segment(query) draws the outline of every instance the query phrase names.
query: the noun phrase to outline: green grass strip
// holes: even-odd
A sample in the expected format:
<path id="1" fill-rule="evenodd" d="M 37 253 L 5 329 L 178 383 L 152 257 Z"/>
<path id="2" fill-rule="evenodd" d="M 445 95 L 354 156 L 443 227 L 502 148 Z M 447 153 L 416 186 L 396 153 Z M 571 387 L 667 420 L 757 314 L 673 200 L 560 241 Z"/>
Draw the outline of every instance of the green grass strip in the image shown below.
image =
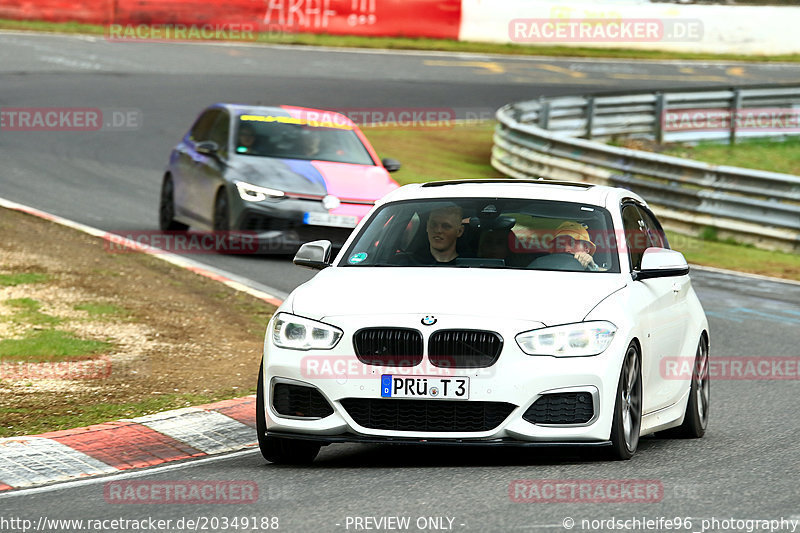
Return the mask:
<path id="1" fill-rule="evenodd" d="M 79 304 L 72 307 L 76 310 L 86 311 L 90 317 L 124 316 L 128 314 L 128 311 L 121 307 L 113 304 L 94 302 L 89 302 L 87 303 Z"/>
<path id="2" fill-rule="evenodd" d="M 672 248 L 682 252 L 690 263 L 744 272 L 796 280 L 800 281 L 800 255 L 775 251 L 761 250 L 748 245 L 723 241 L 710 240 L 667 231 L 667 235 Z"/>
<path id="3" fill-rule="evenodd" d="M 32 325 L 55 324 L 59 323 L 61 319 L 57 317 L 51 316 L 40 312 L 41 304 L 35 299 L 27 298 L 18 298 L 5 300 L 5 304 L 15 309 L 19 309 L 9 318 L 12 322 L 17 324 Z"/>
<path id="4" fill-rule="evenodd" d="M 733 145 L 705 142 L 699 143 L 695 146 L 687 145 L 680 145 L 668 146 L 663 153 L 684 158 L 688 158 L 713 164 L 763 170 L 800 176 L 800 137 L 791 137 L 784 140 L 774 139 L 742 140 Z"/>
<path id="5" fill-rule="evenodd" d="M 50 277 L 46 274 L 40 273 L 19 273 L 15 274 L 0 274 L 0 286 L 15 286 L 23 284 L 42 283 L 48 281 Z"/>
<path id="6" fill-rule="evenodd" d="M 0 360 L 19 360 L 33 362 L 44 362 L 86 358 L 100 353 L 107 352 L 112 347 L 111 343 L 102 341 L 81 339 L 69 332 L 47 329 L 32 332 L 20 339 L 6 339 L 0 340 Z"/>

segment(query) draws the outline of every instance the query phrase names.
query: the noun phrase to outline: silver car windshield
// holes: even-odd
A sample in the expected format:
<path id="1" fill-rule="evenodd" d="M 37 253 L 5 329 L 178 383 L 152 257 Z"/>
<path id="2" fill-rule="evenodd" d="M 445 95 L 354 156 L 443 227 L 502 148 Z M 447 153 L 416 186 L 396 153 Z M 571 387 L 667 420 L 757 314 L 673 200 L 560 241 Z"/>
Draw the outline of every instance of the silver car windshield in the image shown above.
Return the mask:
<path id="1" fill-rule="evenodd" d="M 407 267 L 432 266 L 598 272 L 620 272 L 617 239 L 610 214 L 602 207 L 569 202 L 500 198 L 454 198 L 447 199 L 404 201 L 385 205 L 373 215 L 344 255 L 340 265 L 349 267 L 390 266 Z"/>
<path id="2" fill-rule="evenodd" d="M 337 128 L 315 126 L 304 123 L 288 123 L 258 119 L 279 119 L 287 117 L 264 117 L 245 114 L 245 121 L 242 116 L 238 117 L 234 140 L 235 152 L 240 155 L 260 157 L 272 157 L 286 159 L 318 160 L 367 165 L 375 165 L 369 153 L 353 129 L 344 126 Z"/>

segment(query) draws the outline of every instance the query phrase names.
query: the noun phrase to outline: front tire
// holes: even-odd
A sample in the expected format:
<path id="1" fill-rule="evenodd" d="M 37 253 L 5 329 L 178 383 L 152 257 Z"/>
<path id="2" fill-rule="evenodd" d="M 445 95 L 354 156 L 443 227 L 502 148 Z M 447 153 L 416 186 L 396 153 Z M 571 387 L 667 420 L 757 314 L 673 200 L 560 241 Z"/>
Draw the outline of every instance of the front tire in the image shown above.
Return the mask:
<path id="1" fill-rule="evenodd" d="M 223 188 L 219 190 L 215 199 L 213 217 L 213 227 L 214 231 L 230 231 L 230 212 L 227 195 L 225 189 Z"/>
<path id="2" fill-rule="evenodd" d="M 259 446 L 262 456 L 270 463 L 299 465 L 312 463 L 320 451 L 321 445 L 316 442 L 267 436 L 266 431 L 265 396 L 263 384 L 263 361 L 259 370 L 257 389 L 256 410 L 256 424 Z"/>
<path id="3" fill-rule="evenodd" d="M 614 458 L 620 460 L 628 460 L 634 455 L 638 447 L 641 426 L 642 406 L 642 391 L 641 360 L 638 347 L 633 341 L 626 351 L 619 378 L 611 430 L 611 439 Z"/>
<path id="4" fill-rule="evenodd" d="M 678 438 L 700 438 L 704 436 L 708 423 L 708 418 L 710 399 L 709 358 L 709 352 L 708 343 L 704 335 L 699 341 L 694 364 L 689 398 L 683 423 L 677 427 L 664 432 L 664 436 Z"/>
<path id="5" fill-rule="evenodd" d="M 214 200 L 214 215 L 212 218 L 214 227 L 214 231 L 229 231 L 231 227 L 230 219 L 231 215 L 230 208 L 228 205 L 228 197 L 225 193 L 225 188 L 219 190 L 217 196 Z"/>
<path id="6" fill-rule="evenodd" d="M 163 179 L 159 207 L 159 227 L 161 231 L 185 231 L 190 227 L 187 225 L 174 220 L 175 215 L 174 190 L 174 184 L 171 176 L 168 173 Z"/>

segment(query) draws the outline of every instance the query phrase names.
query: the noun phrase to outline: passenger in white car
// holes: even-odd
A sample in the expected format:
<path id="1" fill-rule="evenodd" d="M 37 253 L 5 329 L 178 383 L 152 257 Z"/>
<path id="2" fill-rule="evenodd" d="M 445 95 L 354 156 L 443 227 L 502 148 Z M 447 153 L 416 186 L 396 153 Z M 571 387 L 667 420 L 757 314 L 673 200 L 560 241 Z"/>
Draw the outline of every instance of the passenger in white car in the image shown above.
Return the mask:
<path id="1" fill-rule="evenodd" d="M 456 248 L 457 240 L 464 232 L 462 208 L 456 206 L 435 209 L 430 213 L 426 227 L 429 244 L 429 254 L 435 263 L 442 264 L 454 264 L 458 254 Z"/>

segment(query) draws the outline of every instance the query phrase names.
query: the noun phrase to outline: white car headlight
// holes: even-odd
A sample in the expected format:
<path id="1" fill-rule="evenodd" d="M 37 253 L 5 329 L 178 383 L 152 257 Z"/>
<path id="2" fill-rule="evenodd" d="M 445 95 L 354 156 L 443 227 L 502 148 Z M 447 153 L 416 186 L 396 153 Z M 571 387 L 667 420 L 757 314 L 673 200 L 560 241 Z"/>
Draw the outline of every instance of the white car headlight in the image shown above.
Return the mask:
<path id="1" fill-rule="evenodd" d="M 278 347 L 297 350 L 326 349 L 332 349 L 343 335 L 342 331 L 336 327 L 312 320 L 285 313 L 278 313 L 273 323 L 272 333 L 273 343 Z"/>
<path id="2" fill-rule="evenodd" d="M 614 324 L 606 321 L 591 321 L 544 328 L 521 333 L 515 338 L 520 348 L 528 355 L 541 355 L 561 357 L 570 357 L 591 356 L 601 354 L 611 343 L 617 328 Z"/>
<path id="3" fill-rule="evenodd" d="M 243 182 L 237 180 L 236 185 L 239 194 L 242 199 L 246 201 L 256 202 L 264 200 L 267 198 L 281 198 L 285 196 L 284 192 L 279 190 L 258 186 Z"/>

